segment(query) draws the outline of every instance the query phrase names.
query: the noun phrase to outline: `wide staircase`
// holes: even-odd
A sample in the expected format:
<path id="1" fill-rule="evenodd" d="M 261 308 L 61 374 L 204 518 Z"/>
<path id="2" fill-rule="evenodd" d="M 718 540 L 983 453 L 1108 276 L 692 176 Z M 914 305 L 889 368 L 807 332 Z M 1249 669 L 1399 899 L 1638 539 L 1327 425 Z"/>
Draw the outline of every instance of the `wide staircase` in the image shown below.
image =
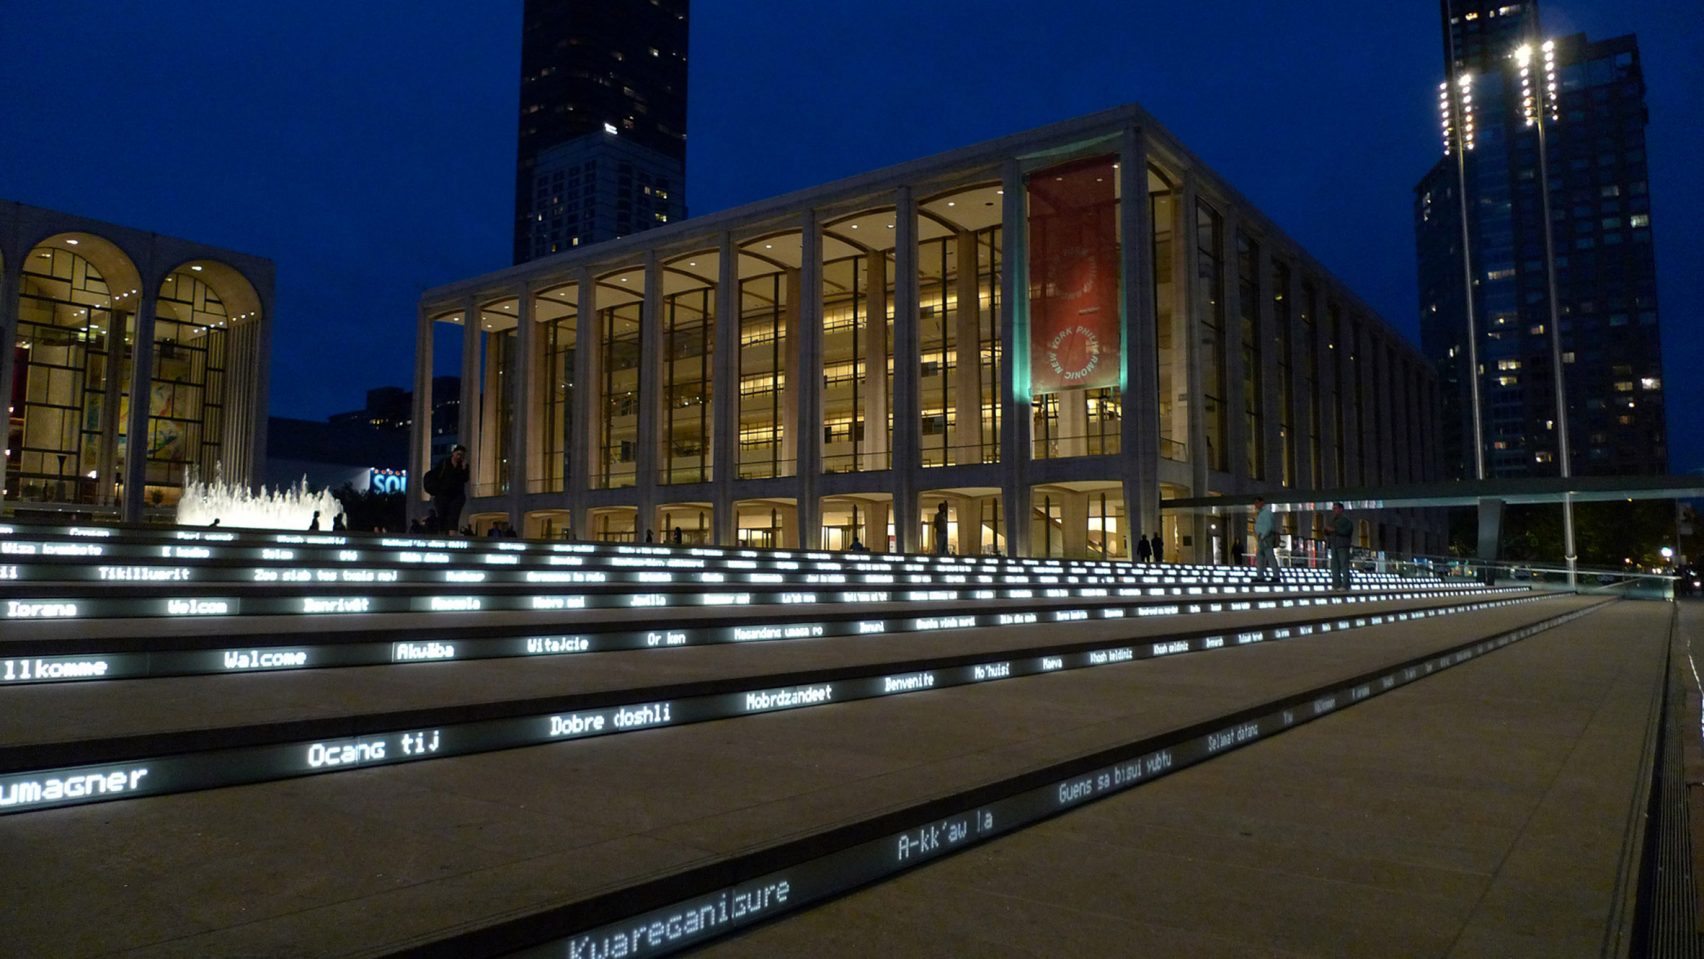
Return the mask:
<path id="1" fill-rule="evenodd" d="M 842 895 L 980 846 L 979 856 L 1157 780 L 1185 783 L 1192 769 L 1369 701 L 1426 689 L 1427 679 L 1531 637 L 1615 621 L 1617 630 L 1651 632 L 1650 617 L 1612 611 L 1647 604 L 1393 574 L 1358 573 L 1350 591 L 1332 591 L 1323 570 L 1286 570 L 1282 584 L 1255 583 L 1252 569 L 1075 561 L 683 548 L 323 534 L 13 525 L 0 534 L 0 852 L 11 881 L 4 913 L 8 954 L 67 956 L 659 955 L 712 943 L 729 954 L 782 954 L 826 940 L 808 923 L 856 900 Z M 956 950 L 946 941 L 915 954 L 997 953 L 998 942 Z"/>

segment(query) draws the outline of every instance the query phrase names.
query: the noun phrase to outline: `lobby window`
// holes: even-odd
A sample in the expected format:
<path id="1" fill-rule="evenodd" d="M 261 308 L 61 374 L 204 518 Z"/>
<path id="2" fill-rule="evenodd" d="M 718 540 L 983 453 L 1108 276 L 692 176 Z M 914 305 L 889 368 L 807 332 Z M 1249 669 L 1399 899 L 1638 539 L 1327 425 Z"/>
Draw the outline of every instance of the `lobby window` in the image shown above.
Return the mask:
<path id="1" fill-rule="evenodd" d="M 739 287 L 741 348 L 739 360 L 740 376 L 738 478 L 762 478 L 793 475 L 796 462 L 795 437 L 788 427 L 791 391 L 796 389 L 796 378 L 789 375 L 790 355 L 797 321 L 798 271 L 784 268 L 742 280 Z M 751 254 L 741 254 L 743 263 L 765 263 L 775 240 L 750 244 Z"/>
<path id="2" fill-rule="evenodd" d="M 670 278 L 696 284 L 696 288 L 668 294 L 663 302 L 663 409 L 662 413 L 660 481 L 664 484 L 706 482 L 712 479 L 713 427 L 711 422 L 716 291 L 713 284 L 706 284 L 696 270 L 697 258 L 688 258 Z"/>

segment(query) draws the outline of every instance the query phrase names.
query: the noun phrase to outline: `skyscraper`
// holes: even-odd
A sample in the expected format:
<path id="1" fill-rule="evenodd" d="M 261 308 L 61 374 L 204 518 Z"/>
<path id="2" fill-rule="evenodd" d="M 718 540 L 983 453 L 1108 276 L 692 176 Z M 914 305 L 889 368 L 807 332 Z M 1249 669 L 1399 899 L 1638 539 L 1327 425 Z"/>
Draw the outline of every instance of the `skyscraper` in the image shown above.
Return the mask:
<path id="1" fill-rule="evenodd" d="M 527 0 L 524 7 L 516 190 L 515 263 L 684 218 L 688 20 L 689 0 Z"/>
<path id="2" fill-rule="evenodd" d="M 1445 468 L 1459 477 L 1474 477 L 1474 360 L 1486 477 L 1554 476 L 1560 469 L 1551 339 L 1538 122 L 1544 127 L 1567 428 L 1574 475 L 1661 473 L 1667 470 L 1666 430 L 1644 129 L 1647 117 L 1636 39 L 1631 35 L 1593 43 L 1580 34 L 1546 41 L 1535 1 L 1442 0 L 1445 76 L 1438 89 L 1445 153 L 1416 187 L 1414 213 L 1419 263 L 1422 346 L 1439 368 L 1444 409 Z M 1523 66 L 1513 54 L 1524 43 L 1533 59 Z"/>

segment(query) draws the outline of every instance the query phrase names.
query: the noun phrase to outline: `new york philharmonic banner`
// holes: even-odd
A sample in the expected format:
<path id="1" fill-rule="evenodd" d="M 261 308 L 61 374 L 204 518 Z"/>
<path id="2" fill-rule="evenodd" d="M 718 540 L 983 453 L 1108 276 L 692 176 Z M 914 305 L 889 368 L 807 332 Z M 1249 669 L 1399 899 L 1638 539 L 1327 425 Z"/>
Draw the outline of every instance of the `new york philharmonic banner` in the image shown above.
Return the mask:
<path id="1" fill-rule="evenodd" d="M 1115 157 L 1108 156 L 1075 162 L 1032 173 L 1028 179 L 1029 223 L 1030 374 L 1032 395 L 1120 385 L 1121 353 Z"/>

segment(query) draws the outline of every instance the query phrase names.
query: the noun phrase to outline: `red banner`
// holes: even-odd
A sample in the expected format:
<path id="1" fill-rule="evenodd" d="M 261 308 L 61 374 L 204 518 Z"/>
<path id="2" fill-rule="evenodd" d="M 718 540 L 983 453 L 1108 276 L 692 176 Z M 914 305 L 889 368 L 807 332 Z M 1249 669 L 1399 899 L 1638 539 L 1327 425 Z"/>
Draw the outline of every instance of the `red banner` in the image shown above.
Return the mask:
<path id="1" fill-rule="evenodd" d="M 1121 347 L 1115 157 L 1102 157 L 1035 172 L 1028 179 L 1029 221 L 1030 370 L 1032 395 L 1120 385 Z"/>

